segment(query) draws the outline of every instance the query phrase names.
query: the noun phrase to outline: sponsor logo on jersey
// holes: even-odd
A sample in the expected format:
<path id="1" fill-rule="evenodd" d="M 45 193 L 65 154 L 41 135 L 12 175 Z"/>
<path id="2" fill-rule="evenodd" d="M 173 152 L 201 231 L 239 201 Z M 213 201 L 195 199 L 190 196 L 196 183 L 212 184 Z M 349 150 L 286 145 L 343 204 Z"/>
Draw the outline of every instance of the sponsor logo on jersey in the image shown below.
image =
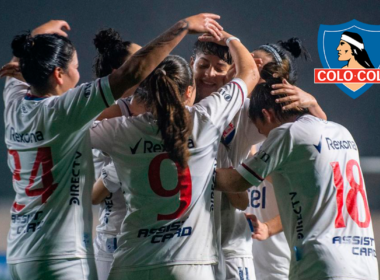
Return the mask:
<path id="1" fill-rule="evenodd" d="M 132 154 L 136 154 L 136 151 L 137 153 L 139 147 L 143 147 L 142 153 L 157 153 L 164 152 L 166 151 L 164 146 L 162 143 L 158 144 L 153 143 L 152 141 L 146 140 L 142 141 L 143 139 L 142 137 L 135 145 L 134 147 L 130 147 L 130 150 Z M 194 142 L 192 139 L 189 139 L 188 142 L 188 148 L 190 149 L 195 147 Z M 142 142 L 142 145 L 140 146 L 140 143 Z"/>
<path id="2" fill-rule="evenodd" d="M 16 229 L 16 234 L 22 234 L 31 233 L 36 231 L 40 229 L 43 224 L 44 220 L 41 220 L 43 216 L 43 211 L 39 211 L 35 212 L 23 215 L 12 214 L 11 217 L 11 222 L 12 224 L 16 224 L 17 228 Z"/>
<path id="3" fill-rule="evenodd" d="M 314 69 L 314 83 L 332 83 L 337 85 L 341 90 L 354 99 L 360 96 L 366 91 L 375 83 L 380 83 L 380 52 L 377 50 L 380 42 L 380 26 L 366 24 L 353 19 L 352 21 L 338 25 L 321 25 L 319 29 L 318 40 L 318 50 L 321 61 L 324 68 Z"/>
<path id="4" fill-rule="evenodd" d="M 259 150 L 257 153 L 261 160 L 266 163 L 269 161 L 270 157 L 271 156 L 262 150 Z"/>
<path id="5" fill-rule="evenodd" d="M 332 244 L 345 245 L 357 245 L 353 246 L 351 251 L 353 255 L 367 256 L 371 256 L 376 258 L 376 251 L 374 248 L 374 239 L 373 237 L 353 236 L 334 236 L 332 239 Z M 359 248 L 358 245 L 359 245 L 361 246 Z"/>
<path id="6" fill-rule="evenodd" d="M 296 222 L 296 227 L 297 237 L 298 239 L 302 239 L 304 238 L 304 234 L 303 233 L 304 229 L 302 213 L 302 207 L 300 204 L 300 202 L 297 197 L 297 193 L 295 192 L 294 192 L 289 193 L 289 194 L 291 198 L 291 202 L 294 214 L 296 214 L 297 221 Z"/>
<path id="7" fill-rule="evenodd" d="M 151 238 L 151 242 L 152 244 L 163 243 L 174 238 L 184 237 L 189 236 L 192 234 L 193 228 L 191 227 L 183 227 L 184 222 L 186 221 L 177 221 L 168 225 L 158 228 L 144 229 L 140 229 L 138 233 L 138 238 L 147 238 L 147 237 Z"/>
<path id="8" fill-rule="evenodd" d="M 105 198 L 104 201 L 105 208 L 104 223 L 107 224 L 108 224 L 109 220 L 109 217 L 112 211 L 114 204 L 112 199 L 113 195 L 111 192 L 110 195 Z M 104 176 L 103 178 L 105 178 Z"/>
<path id="9" fill-rule="evenodd" d="M 69 205 L 80 205 L 80 198 L 79 200 L 80 192 L 80 173 L 81 169 L 80 162 L 82 155 L 79 151 L 76 151 L 76 153 L 72 166 L 71 177 L 70 196 Z"/>
<path id="10" fill-rule="evenodd" d="M 41 141 L 45 140 L 44 139 L 43 133 L 40 131 L 24 133 L 17 133 L 13 127 L 11 127 L 10 132 L 10 140 L 21 143 L 35 143 Z"/>
<path id="11" fill-rule="evenodd" d="M 220 95 L 224 97 L 224 99 L 228 102 L 230 102 L 232 98 L 232 96 L 228 93 L 227 92 L 224 88 L 223 88 L 219 90 Z"/>
<path id="12" fill-rule="evenodd" d="M 92 83 L 86 83 L 86 85 L 84 87 L 84 96 L 85 98 L 89 98 L 89 97 L 91 93 L 91 89 Z"/>
<path id="13" fill-rule="evenodd" d="M 320 154 L 321 153 L 322 143 L 322 134 L 319 142 L 318 145 L 313 145 L 317 150 Z"/>
<path id="14" fill-rule="evenodd" d="M 329 150 L 347 150 L 349 149 L 358 150 L 357 147 L 356 143 L 352 140 L 336 140 L 326 137 L 326 142 Z"/>
<path id="15" fill-rule="evenodd" d="M 235 127 L 233 123 L 230 123 L 226 129 L 224 131 L 222 135 L 221 141 L 222 143 L 223 144 L 227 146 L 231 143 L 235 135 L 236 131 Z"/>

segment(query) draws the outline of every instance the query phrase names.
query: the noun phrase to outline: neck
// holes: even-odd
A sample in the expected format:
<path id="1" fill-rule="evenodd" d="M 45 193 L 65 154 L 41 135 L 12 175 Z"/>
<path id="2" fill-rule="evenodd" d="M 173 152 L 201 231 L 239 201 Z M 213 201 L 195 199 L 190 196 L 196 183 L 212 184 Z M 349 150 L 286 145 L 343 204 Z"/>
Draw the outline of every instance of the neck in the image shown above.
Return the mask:
<path id="1" fill-rule="evenodd" d="M 347 65 L 347 68 L 364 68 L 363 66 L 358 63 L 356 59 L 352 58 L 353 59 L 350 59 Z"/>
<path id="2" fill-rule="evenodd" d="M 60 94 L 60 92 L 56 89 L 50 89 L 46 91 L 36 90 L 35 88 L 31 87 L 30 90 L 32 95 L 40 97 L 44 97 L 59 96 Z"/>
<path id="3" fill-rule="evenodd" d="M 147 112 L 146 108 L 145 108 L 144 104 L 137 102 L 136 99 L 133 98 L 131 101 L 129 108 L 130 108 L 131 112 L 134 116 L 136 116 L 143 113 Z"/>

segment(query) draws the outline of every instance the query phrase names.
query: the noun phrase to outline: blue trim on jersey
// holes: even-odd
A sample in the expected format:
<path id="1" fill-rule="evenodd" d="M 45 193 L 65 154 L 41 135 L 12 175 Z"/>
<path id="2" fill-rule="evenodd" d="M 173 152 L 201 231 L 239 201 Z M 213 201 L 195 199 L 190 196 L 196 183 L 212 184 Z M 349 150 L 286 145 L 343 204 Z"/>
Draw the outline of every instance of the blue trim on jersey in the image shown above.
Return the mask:
<path id="1" fill-rule="evenodd" d="M 38 101 L 48 98 L 48 96 L 41 97 L 30 94 L 25 94 L 27 95 L 23 98 L 26 100 L 34 100 Z"/>

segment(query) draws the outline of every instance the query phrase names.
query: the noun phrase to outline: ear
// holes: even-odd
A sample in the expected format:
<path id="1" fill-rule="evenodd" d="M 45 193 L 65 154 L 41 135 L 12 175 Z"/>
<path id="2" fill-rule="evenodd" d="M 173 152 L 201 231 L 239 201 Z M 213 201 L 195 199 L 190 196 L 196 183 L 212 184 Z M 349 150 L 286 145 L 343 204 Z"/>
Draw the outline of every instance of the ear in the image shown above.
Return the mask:
<path id="1" fill-rule="evenodd" d="M 193 69 L 194 63 L 195 61 L 193 56 L 191 56 L 190 59 L 190 65 L 191 69 Z"/>
<path id="2" fill-rule="evenodd" d="M 53 72 L 53 78 L 56 83 L 56 84 L 61 85 L 63 85 L 63 76 L 64 72 L 62 68 L 58 67 L 56 67 Z"/>
<path id="3" fill-rule="evenodd" d="M 275 118 L 274 112 L 272 110 L 262 109 L 262 112 L 264 116 L 266 123 L 274 123 L 276 119 Z"/>
<path id="4" fill-rule="evenodd" d="M 194 92 L 194 87 L 192 86 L 188 86 L 188 87 L 184 95 L 185 101 L 184 99 L 184 104 L 190 106 L 191 106 L 193 105 L 189 103 L 191 102 Z"/>

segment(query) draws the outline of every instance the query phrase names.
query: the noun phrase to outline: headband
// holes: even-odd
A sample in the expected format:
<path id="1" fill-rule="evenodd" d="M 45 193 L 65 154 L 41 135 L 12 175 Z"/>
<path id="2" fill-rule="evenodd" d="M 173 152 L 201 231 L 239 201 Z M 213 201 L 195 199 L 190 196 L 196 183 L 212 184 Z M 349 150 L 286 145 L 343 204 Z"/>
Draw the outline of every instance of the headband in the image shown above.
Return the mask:
<path id="1" fill-rule="evenodd" d="M 277 50 L 273 47 L 269 45 L 262 45 L 258 48 L 261 49 L 263 49 L 272 54 L 274 58 L 275 59 L 277 64 L 280 65 L 282 62 L 281 56 L 279 54 Z"/>
<path id="2" fill-rule="evenodd" d="M 364 44 L 357 41 L 351 37 L 348 36 L 344 34 L 341 36 L 341 40 L 346 41 L 346 42 L 351 44 L 355 46 L 361 50 L 365 49 L 364 48 Z"/>

